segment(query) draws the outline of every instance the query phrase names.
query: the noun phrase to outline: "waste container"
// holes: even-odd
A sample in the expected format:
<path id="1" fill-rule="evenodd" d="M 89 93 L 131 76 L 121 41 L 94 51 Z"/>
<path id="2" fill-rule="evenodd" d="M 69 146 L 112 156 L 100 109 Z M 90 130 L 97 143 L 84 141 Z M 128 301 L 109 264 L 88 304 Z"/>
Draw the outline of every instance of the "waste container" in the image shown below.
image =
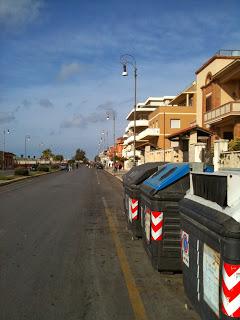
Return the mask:
<path id="1" fill-rule="evenodd" d="M 123 177 L 124 197 L 124 209 L 126 216 L 129 228 L 132 232 L 135 238 L 141 238 L 142 236 L 141 222 L 140 205 L 140 192 L 139 188 L 143 181 L 144 181 L 150 176 L 158 170 L 159 166 L 163 165 L 163 162 L 154 162 L 152 163 L 148 163 L 131 168 Z"/>
<path id="2" fill-rule="evenodd" d="M 184 196 L 189 187 L 189 179 L 190 165 L 187 163 L 170 163 L 162 166 L 159 170 L 148 179 L 144 181 L 140 188 L 141 192 L 141 205 L 143 236 L 143 240 L 145 248 L 151 260 L 153 267 L 160 271 L 177 271 L 181 270 L 181 258 L 180 260 L 181 251 L 180 240 L 181 242 L 180 230 L 179 202 Z"/>
<path id="3" fill-rule="evenodd" d="M 191 184 L 190 190 L 180 204 L 182 250 L 183 281 L 186 294 L 191 303 L 199 314 L 203 320 L 226 319 L 240 319 L 240 173 L 234 172 L 218 172 L 214 173 L 192 173 L 190 178 Z"/>

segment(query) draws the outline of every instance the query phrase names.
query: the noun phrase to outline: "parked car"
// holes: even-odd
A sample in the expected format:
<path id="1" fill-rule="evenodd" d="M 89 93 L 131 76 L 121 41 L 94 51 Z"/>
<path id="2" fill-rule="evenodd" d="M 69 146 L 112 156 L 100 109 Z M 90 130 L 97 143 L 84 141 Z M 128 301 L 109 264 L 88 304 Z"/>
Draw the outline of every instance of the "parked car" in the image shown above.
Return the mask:
<path id="1" fill-rule="evenodd" d="M 103 169 L 104 168 L 102 164 L 103 163 L 96 163 L 95 167 L 98 169 Z"/>
<path id="2" fill-rule="evenodd" d="M 67 170 L 67 164 L 60 164 L 59 168 L 61 169 L 59 170 Z"/>

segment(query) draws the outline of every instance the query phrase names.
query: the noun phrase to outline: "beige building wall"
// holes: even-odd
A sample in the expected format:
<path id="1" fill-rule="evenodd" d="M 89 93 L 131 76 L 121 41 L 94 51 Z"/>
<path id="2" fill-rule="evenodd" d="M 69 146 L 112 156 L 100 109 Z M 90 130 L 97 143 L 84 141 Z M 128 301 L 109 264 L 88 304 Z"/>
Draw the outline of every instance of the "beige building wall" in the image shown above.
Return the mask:
<path id="1" fill-rule="evenodd" d="M 167 149 L 172 147 L 171 143 L 168 139 L 169 135 L 186 128 L 191 126 L 195 122 L 196 118 L 196 110 L 195 106 L 183 107 L 185 106 L 169 106 L 165 107 L 160 107 L 150 114 L 149 119 L 149 128 L 160 128 L 160 135 L 159 135 L 156 147 L 159 148 L 163 148 Z M 176 128 L 171 128 L 171 120 L 180 120 L 180 127 Z M 165 144 L 164 142 L 165 139 Z"/>
<path id="2" fill-rule="evenodd" d="M 233 57 L 226 57 L 216 56 L 212 58 L 198 70 L 196 72 L 196 76 L 197 88 L 196 92 L 197 96 L 197 105 L 196 124 L 202 127 L 203 125 L 203 117 L 202 98 L 202 87 L 205 86 L 206 82 L 207 75 L 210 73 L 213 75 L 217 73 L 220 70 L 235 60 Z M 224 96 L 223 96 L 223 101 L 228 98 Z"/>

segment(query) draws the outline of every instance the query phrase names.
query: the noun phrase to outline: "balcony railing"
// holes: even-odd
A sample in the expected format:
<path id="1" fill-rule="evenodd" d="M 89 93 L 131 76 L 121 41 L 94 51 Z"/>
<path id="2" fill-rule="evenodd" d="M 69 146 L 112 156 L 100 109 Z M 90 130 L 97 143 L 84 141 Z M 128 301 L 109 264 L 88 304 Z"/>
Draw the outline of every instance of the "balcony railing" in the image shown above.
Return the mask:
<path id="1" fill-rule="evenodd" d="M 136 120 L 136 127 L 148 127 L 148 122 L 149 124 L 148 120 Z M 126 132 L 130 131 L 129 130 L 129 129 L 134 127 L 134 121 L 130 121 L 125 131 Z"/>
<path id="2" fill-rule="evenodd" d="M 134 136 L 133 135 L 129 137 L 124 141 L 124 145 L 128 145 L 129 143 L 133 142 L 134 138 Z"/>
<path id="3" fill-rule="evenodd" d="M 240 50 L 220 50 L 216 52 L 216 55 L 221 56 L 240 56 Z"/>
<path id="4" fill-rule="evenodd" d="M 129 158 L 133 157 L 134 155 L 134 151 L 127 151 L 126 153 L 126 157 Z M 137 150 L 136 149 L 135 155 L 137 156 L 141 156 L 141 151 Z"/>
<path id="5" fill-rule="evenodd" d="M 222 120 L 222 119 L 232 115 L 240 115 L 240 102 L 229 102 L 217 108 L 204 113 L 204 124 L 211 124 Z"/>
<path id="6" fill-rule="evenodd" d="M 160 135 L 160 129 L 158 128 L 148 128 L 144 130 L 137 135 L 136 140 L 138 141 L 150 136 L 155 137 Z"/>

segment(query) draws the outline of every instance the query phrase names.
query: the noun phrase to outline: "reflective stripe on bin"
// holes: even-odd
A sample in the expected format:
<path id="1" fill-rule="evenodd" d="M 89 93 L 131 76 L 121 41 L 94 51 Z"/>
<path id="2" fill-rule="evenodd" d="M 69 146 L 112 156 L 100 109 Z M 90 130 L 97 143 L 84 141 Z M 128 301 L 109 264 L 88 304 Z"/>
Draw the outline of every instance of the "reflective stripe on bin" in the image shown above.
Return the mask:
<path id="1" fill-rule="evenodd" d="M 151 214 L 151 240 L 159 241 L 162 240 L 162 236 L 163 218 L 163 212 L 152 211 Z"/>
<path id="2" fill-rule="evenodd" d="M 138 218 L 138 200 L 136 199 L 130 199 L 130 208 L 131 212 L 132 220 L 137 220 Z"/>
<path id="3" fill-rule="evenodd" d="M 239 318 L 240 316 L 240 265 L 233 265 L 223 262 L 222 278 L 222 313 L 230 317 L 237 318 Z"/>

